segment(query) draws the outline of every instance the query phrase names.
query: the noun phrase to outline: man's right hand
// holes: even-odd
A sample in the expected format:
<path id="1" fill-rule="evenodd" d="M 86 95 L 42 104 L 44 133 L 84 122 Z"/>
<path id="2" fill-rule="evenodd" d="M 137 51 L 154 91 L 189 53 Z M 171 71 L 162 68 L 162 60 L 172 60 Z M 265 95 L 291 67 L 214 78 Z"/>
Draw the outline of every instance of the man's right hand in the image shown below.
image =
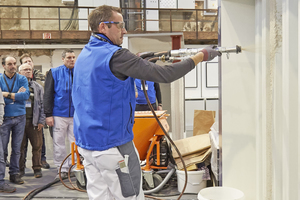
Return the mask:
<path id="1" fill-rule="evenodd" d="M 55 126 L 54 125 L 54 118 L 52 115 L 51 117 L 47 117 L 46 120 L 46 124 L 51 127 Z"/>

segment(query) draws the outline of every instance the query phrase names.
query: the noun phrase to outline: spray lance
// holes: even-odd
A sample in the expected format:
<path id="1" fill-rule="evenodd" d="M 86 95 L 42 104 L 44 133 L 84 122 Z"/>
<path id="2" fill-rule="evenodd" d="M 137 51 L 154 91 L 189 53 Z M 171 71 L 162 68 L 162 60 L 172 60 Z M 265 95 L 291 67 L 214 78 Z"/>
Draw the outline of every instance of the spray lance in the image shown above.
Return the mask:
<path id="1" fill-rule="evenodd" d="M 188 58 L 196 54 L 202 50 L 202 48 L 188 48 L 184 49 L 172 50 L 167 53 L 161 53 L 159 52 L 153 55 L 158 56 L 158 60 L 165 62 L 165 61 L 172 62 L 176 60 L 183 60 Z M 229 54 L 232 53 L 237 53 L 235 54 L 241 53 L 242 49 L 241 50 L 241 46 L 236 45 L 235 47 L 217 47 L 217 45 L 214 49 L 222 53 L 226 53 L 228 60 L 229 58 Z"/>

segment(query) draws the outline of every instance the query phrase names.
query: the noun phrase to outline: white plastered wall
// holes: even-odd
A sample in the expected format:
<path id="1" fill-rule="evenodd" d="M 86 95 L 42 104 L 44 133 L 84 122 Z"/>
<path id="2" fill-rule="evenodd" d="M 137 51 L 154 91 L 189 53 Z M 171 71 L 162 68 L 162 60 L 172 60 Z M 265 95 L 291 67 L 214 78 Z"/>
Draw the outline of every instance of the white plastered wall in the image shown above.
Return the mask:
<path id="1" fill-rule="evenodd" d="M 299 0 L 221 0 L 221 32 L 222 46 L 241 45 L 243 49 L 242 53 L 237 55 L 231 55 L 228 60 L 223 56 L 222 61 L 222 164 L 223 186 L 228 186 L 236 188 L 244 192 L 247 200 L 285 200 L 300 199 L 299 192 L 299 172 L 300 168 L 299 149 L 299 78 L 300 74 L 298 68 L 299 46 Z"/>

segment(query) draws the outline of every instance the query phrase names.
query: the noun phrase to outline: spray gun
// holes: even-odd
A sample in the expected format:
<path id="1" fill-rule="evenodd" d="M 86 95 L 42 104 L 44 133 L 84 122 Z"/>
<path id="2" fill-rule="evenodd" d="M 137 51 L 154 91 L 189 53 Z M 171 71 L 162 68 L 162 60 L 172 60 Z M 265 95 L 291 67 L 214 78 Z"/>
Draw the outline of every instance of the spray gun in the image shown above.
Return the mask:
<path id="1" fill-rule="evenodd" d="M 235 53 L 237 54 L 242 52 L 241 46 L 236 45 L 235 47 L 228 47 L 230 48 L 224 47 L 217 47 L 216 50 L 221 52 L 222 53 L 226 53 L 228 60 L 229 58 L 229 54 L 231 53 Z"/>
<path id="2" fill-rule="evenodd" d="M 199 48 L 199 49 L 188 48 L 186 49 L 171 50 L 169 54 L 171 56 L 167 57 L 164 55 L 160 56 L 159 59 L 160 60 L 164 62 L 165 61 L 172 62 L 175 60 L 183 60 L 188 58 L 196 54 L 202 50 L 202 49 Z M 237 53 L 235 54 L 241 53 L 241 46 L 236 45 L 235 47 L 216 47 L 215 49 L 216 51 L 220 51 L 222 53 L 226 53 L 228 60 L 229 58 L 229 54 L 232 53 Z"/>

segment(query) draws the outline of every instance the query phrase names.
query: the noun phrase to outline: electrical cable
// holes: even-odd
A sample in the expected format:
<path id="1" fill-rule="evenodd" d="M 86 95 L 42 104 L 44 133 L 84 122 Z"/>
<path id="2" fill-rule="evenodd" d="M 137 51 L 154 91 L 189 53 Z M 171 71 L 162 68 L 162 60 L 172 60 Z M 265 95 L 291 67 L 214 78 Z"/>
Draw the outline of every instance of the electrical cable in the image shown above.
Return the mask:
<path id="1" fill-rule="evenodd" d="M 73 153 L 69 153 L 66 157 L 62 162 L 59 169 L 59 178 L 63 185 L 69 189 L 74 190 L 75 190 L 75 189 L 71 183 L 72 187 L 67 186 L 64 182 L 61 176 L 61 170 L 64 163 L 71 155 Z M 70 181 L 70 173 L 68 173 L 68 177 Z"/>
<path id="2" fill-rule="evenodd" d="M 142 80 L 142 83 L 143 91 L 147 101 L 147 103 L 153 115 L 160 127 L 163 131 L 165 135 L 169 141 L 175 149 L 179 156 L 184 168 L 185 174 L 185 183 L 183 187 L 182 191 L 177 200 L 179 200 L 182 196 L 186 188 L 188 176 L 187 178 L 187 171 L 185 163 L 181 154 L 177 147 L 166 131 L 161 123 L 158 118 L 151 104 L 146 91 L 147 91 L 145 85 L 145 80 Z M 147 61 L 152 61 L 157 60 L 157 57 L 153 57 L 155 58 L 151 58 Z M 151 197 L 153 196 L 148 196 L 147 194 L 147 197 Z"/>
<path id="3" fill-rule="evenodd" d="M 70 169 L 69 167 L 69 174 L 68 178 L 70 183 L 72 186 L 72 187 L 78 191 L 83 192 L 88 192 L 85 190 L 83 190 L 73 184 L 70 176 L 71 171 L 73 166 L 77 166 L 76 165 L 76 162 L 74 165 L 71 165 Z"/>
<path id="4" fill-rule="evenodd" d="M 65 184 L 61 176 L 61 170 L 64 163 L 71 155 L 71 153 L 67 155 L 60 166 L 59 171 L 59 179 L 49 183 L 48 184 L 43 186 L 39 188 L 37 188 L 29 192 L 23 199 L 24 200 L 29 200 L 33 198 L 36 195 L 42 191 L 59 182 L 62 182 L 63 185 L 69 189 L 73 190 L 77 190 L 82 192 L 86 192 L 86 190 L 82 190 L 72 184 L 71 178 L 70 174 L 71 174 L 72 167 L 76 165 L 76 162 L 75 165 L 71 165 L 68 172 L 68 179 L 73 188 L 70 187 Z"/>
<path id="5" fill-rule="evenodd" d="M 70 152 L 70 154 L 66 156 L 66 157 L 63 161 L 59 169 L 59 179 L 55 180 L 54 181 L 47 184 L 39 188 L 33 190 L 28 193 L 23 199 L 24 200 L 29 200 L 31 199 L 36 195 L 42 191 L 48 188 L 54 184 L 59 183 L 57 182 L 62 182 L 66 187 L 72 190 L 76 189 L 75 188 L 71 188 L 64 184 L 63 180 L 61 176 L 61 169 L 63 164 L 71 154 Z M 69 175 L 70 177 L 70 174 Z"/>

